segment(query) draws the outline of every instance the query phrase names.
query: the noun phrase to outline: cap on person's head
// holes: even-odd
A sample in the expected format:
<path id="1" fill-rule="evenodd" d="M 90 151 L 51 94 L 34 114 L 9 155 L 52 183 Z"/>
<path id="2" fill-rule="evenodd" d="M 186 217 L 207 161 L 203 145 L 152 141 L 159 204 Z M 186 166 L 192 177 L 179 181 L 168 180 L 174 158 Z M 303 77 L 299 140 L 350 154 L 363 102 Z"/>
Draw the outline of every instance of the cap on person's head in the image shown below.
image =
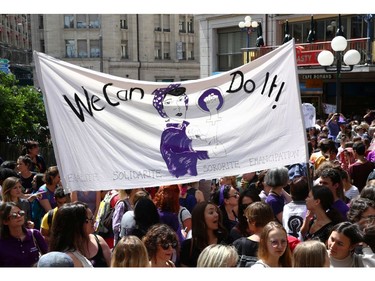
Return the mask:
<path id="1" fill-rule="evenodd" d="M 52 251 L 41 256 L 37 264 L 37 267 L 74 267 L 74 263 L 71 257 L 65 253 L 62 252 Z"/>

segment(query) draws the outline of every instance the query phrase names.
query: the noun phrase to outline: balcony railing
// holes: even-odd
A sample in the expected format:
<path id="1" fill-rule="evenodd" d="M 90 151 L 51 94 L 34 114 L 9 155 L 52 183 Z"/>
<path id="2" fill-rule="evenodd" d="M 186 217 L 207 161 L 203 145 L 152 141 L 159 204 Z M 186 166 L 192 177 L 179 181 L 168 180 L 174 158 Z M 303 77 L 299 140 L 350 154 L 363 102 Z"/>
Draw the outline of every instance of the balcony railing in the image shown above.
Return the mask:
<path id="1" fill-rule="evenodd" d="M 304 43 L 296 44 L 297 60 L 297 66 L 303 67 L 308 66 L 319 66 L 317 59 L 319 53 L 324 50 L 328 50 L 334 53 L 331 46 L 331 41 L 323 41 L 325 42 Z M 355 49 L 359 51 L 361 55 L 361 59 L 359 64 L 363 64 L 368 63 L 367 61 L 368 45 L 370 38 L 359 38 L 357 39 L 347 39 L 348 43 L 347 50 L 351 49 Z M 242 48 L 242 50 L 245 54 L 248 49 L 252 61 L 270 52 L 280 46 L 265 46 L 263 47 Z M 374 46 L 372 52 L 372 60 L 371 64 L 375 62 L 375 51 L 374 49 L 375 41 L 370 43 Z"/>

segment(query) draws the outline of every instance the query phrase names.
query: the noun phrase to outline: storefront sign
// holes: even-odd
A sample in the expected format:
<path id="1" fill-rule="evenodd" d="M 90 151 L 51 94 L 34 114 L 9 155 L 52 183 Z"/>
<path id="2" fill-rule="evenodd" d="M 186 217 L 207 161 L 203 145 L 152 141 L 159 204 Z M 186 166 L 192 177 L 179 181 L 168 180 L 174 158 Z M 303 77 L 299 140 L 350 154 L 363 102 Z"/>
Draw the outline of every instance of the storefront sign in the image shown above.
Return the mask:
<path id="1" fill-rule="evenodd" d="M 302 76 L 301 74 L 301 78 L 304 80 L 315 79 L 332 79 L 333 77 L 333 75 L 331 74 L 304 74 Z"/>

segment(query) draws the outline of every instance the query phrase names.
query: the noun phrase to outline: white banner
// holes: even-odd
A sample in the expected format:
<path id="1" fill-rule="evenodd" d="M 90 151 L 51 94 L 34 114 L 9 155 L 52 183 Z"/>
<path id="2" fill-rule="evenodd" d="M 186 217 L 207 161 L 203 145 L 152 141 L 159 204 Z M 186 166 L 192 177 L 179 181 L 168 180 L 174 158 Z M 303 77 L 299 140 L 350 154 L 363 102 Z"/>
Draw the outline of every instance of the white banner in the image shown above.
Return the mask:
<path id="1" fill-rule="evenodd" d="M 302 109 L 304 117 L 304 122 L 305 128 L 307 128 L 314 127 L 316 123 L 316 110 L 314 106 L 310 103 L 303 103 L 302 105 Z"/>
<path id="2" fill-rule="evenodd" d="M 194 182 L 203 179 L 211 179 L 308 161 L 305 129 L 303 119 L 296 66 L 295 41 L 290 41 L 272 52 L 236 69 L 204 79 L 180 82 L 162 83 L 133 80 L 114 76 L 79 67 L 35 51 L 34 58 L 39 83 L 42 89 L 55 153 L 63 185 L 68 191 L 81 190 L 85 191 L 157 186 L 177 183 Z"/>
<path id="3" fill-rule="evenodd" d="M 325 114 L 336 113 L 336 105 L 329 104 L 323 103 L 322 104 L 323 110 Z"/>

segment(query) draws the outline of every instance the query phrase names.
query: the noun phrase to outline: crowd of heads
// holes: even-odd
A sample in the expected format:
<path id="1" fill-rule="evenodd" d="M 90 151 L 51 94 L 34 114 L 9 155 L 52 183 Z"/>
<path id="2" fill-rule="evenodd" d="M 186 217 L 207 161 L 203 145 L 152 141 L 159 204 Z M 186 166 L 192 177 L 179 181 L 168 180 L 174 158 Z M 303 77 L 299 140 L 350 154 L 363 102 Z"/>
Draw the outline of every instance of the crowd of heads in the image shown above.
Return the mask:
<path id="1" fill-rule="evenodd" d="M 0 212 L 0 242 L 2 246 L 13 237 L 36 237 L 39 255 L 30 256 L 30 266 L 51 267 L 73 266 L 144 267 L 304 267 L 375 266 L 374 256 L 375 244 L 375 170 L 369 169 L 375 165 L 370 157 L 375 145 L 373 139 L 375 125 L 373 121 L 368 125 L 347 120 L 341 124 L 337 115 L 332 115 L 325 122 L 307 130 L 309 162 L 279 167 L 213 179 L 210 190 L 204 190 L 198 182 L 132 189 L 102 190 L 100 204 L 93 210 L 85 200 L 72 200 L 73 196 L 65 191 L 61 184 L 58 166 L 47 167 L 39 153 L 39 145 L 34 142 L 27 142 L 23 156 L 19 156 L 16 161 L 4 161 L 0 170 L 1 199 Z M 107 208 L 113 210 L 107 233 L 99 231 L 98 226 L 103 218 L 106 195 L 110 195 Z M 7 250 L 0 254 L 0 265 L 6 264 Z M 51 211 L 52 221 L 46 222 Z"/>

